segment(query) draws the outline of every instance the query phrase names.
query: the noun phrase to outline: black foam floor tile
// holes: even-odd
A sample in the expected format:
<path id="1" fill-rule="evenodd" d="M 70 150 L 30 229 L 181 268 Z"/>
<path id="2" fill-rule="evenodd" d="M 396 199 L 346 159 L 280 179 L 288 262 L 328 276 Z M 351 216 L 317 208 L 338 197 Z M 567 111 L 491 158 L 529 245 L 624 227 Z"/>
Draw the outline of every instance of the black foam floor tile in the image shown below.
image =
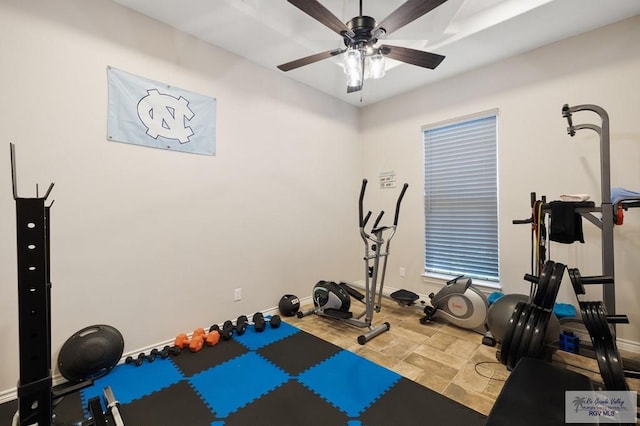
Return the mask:
<path id="1" fill-rule="evenodd" d="M 80 395 L 77 391 L 64 397 L 54 400 L 54 421 L 58 424 L 74 424 L 83 420 L 84 416 Z M 13 400 L 6 403 L 0 404 L 0 425 L 11 425 L 13 417 L 18 408 L 18 400 Z"/>
<path id="2" fill-rule="evenodd" d="M 422 418 L 425 424 L 430 424 L 442 426 L 483 426 L 486 420 L 485 416 L 415 382 L 403 378 L 385 393 L 370 407 L 360 417 L 363 425 L 370 426 L 402 426 L 417 425 L 416 421 Z"/>
<path id="3" fill-rule="evenodd" d="M 120 411 L 124 424 L 128 425 L 179 426 L 210 426 L 215 419 L 214 415 L 189 385 L 186 381 L 182 381 L 149 395 L 121 406 Z"/>
<path id="4" fill-rule="evenodd" d="M 84 420 L 84 409 L 83 411 L 81 396 L 79 392 L 75 392 L 67 395 L 57 400 L 54 400 L 54 418 L 56 423 L 61 424 L 72 424 Z"/>
<path id="5" fill-rule="evenodd" d="M 262 348 L 257 351 L 260 355 L 272 362 L 289 374 L 295 376 L 332 356 L 342 350 L 339 347 L 325 341 L 305 332 L 300 332 Z"/>
<path id="6" fill-rule="evenodd" d="M 250 350 L 232 339 L 227 341 L 221 341 L 216 345 L 212 347 L 205 347 L 198 352 L 194 353 L 185 348 L 179 355 L 171 358 L 172 361 L 185 377 L 190 377 L 198 373 L 221 364 L 246 353 Z"/>
<path id="7" fill-rule="evenodd" d="M 15 413 L 18 409 L 18 400 L 13 400 L 0 404 L 0 425 L 11 425 L 13 417 Z"/>
<path id="8" fill-rule="evenodd" d="M 315 426 L 346 425 L 349 419 L 346 415 L 294 380 L 290 380 L 259 399 L 249 404 L 227 417 L 224 421 L 224 426 L 270 425 L 287 426 Z"/>

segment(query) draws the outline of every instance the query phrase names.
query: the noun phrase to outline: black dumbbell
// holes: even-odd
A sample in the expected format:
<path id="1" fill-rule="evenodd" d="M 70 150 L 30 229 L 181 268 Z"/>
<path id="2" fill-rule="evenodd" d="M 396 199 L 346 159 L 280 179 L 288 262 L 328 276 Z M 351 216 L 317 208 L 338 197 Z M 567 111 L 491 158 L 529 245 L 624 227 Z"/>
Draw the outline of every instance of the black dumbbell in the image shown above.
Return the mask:
<path id="1" fill-rule="evenodd" d="M 263 314 L 260 312 L 256 312 L 253 316 L 252 320 L 254 327 L 257 332 L 262 332 L 266 327 L 267 320 L 272 328 L 278 328 L 281 324 L 281 317 L 278 315 L 273 315 L 269 320 L 265 319 Z"/>
<path id="2" fill-rule="evenodd" d="M 170 347 L 168 346 L 164 346 L 163 350 L 159 350 L 155 348 L 150 351 L 149 355 L 146 356 L 146 358 L 149 362 L 153 362 L 154 361 L 156 357 L 161 357 L 159 358 L 163 359 L 167 358 L 170 354 Z"/>
<path id="3" fill-rule="evenodd" d="M 136 358 L 129 356 L 126 357 L 125 362 L 127 364 L 135 364 L 133 365 L 138 366 L 142 365 L 146 356 L 144 353 L 140 353 Z"/>
<path id="4" fill-rule="evenodd" d="M 246 315 L 242 315 L 237 318 L 236 323 L 235 330 L 238 335 L 243 335 L 245 332 L 248 326 L 248 319 Z"/>
<path id="5" fill-rule="evenodd" d="M 222 330 L 219 330 L 220 333 L 223 340 L 229 340 L 231 339 L 233 334 L 234 328 L 232 321 L 228 320 L 224 322 Z"/>

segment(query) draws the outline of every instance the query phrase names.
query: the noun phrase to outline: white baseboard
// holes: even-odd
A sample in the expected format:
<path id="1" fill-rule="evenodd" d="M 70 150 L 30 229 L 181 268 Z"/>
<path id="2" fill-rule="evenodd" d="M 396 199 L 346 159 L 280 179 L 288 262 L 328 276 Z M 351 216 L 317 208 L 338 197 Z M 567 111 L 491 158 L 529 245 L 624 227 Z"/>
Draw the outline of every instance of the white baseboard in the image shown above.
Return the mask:
<path id="1" fill-rule="evenodd" d="M 617 340 L 616 338 L 616 344 L 618 348 L 619 349 L 632 353 L 636 354 L 640 354 L 640 343 L 628 340 L 618 338 Z"/>

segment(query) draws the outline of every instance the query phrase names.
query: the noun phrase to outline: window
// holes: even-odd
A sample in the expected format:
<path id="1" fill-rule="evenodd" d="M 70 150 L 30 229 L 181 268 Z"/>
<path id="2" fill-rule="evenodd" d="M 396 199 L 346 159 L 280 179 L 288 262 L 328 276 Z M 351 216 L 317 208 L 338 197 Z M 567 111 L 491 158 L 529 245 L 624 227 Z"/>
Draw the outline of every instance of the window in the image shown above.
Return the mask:
<path id="1" fill-rule="evenodd" d="M 427 274 L 454 276 L 463 275 L 491 282 L 499 282 L 497 202 L 497 148 L 496 125 L 497 110 L 423 128 L 424 155 L 425 213 L 425 270 Z"/>

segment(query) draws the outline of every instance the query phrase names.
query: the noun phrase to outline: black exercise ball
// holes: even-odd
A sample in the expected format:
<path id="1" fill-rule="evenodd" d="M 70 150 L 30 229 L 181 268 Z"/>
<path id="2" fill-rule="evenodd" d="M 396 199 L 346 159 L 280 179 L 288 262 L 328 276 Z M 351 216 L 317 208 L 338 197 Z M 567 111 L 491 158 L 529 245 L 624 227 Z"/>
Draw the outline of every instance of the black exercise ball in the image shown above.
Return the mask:
<path id="1" fill-rule="evenodd" d="M 278 306 L 280 311 L 281 315 L 286 316 L 294 316 L 298 311 L 300 307 L 300 302 L 297 296 L 288 294 L 281 298 Z"/>

